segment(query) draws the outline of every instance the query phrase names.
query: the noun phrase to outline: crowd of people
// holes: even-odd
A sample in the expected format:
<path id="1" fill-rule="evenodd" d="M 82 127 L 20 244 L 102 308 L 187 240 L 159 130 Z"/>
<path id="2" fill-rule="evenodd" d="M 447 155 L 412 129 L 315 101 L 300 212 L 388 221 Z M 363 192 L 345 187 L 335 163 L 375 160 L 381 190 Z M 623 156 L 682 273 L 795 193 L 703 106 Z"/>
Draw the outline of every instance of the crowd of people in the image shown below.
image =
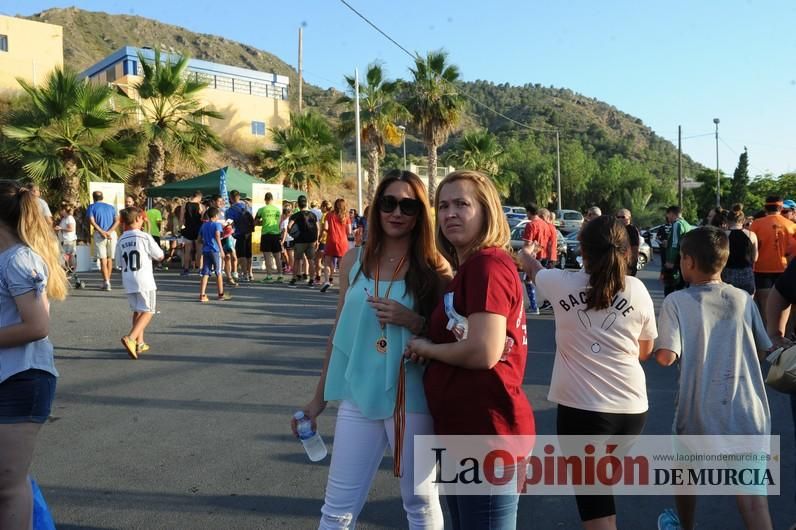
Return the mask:
<path id="1" fill-rule="evenodd" d="M 228 287 L 253 279 L 251 239 L 258 223 L 266 272 L 262 282 L 314 286 L 326 293 L 335 282 L 339 287 L 336 315 L 319 379 L 304 412 L 314 425 L 329 401 L 340 401 L 320 528 L 354 528 L 386 448 L 390 446 L 409 528 L 444 528 L 443 501 L 453 528 L 516 528 L 519 495 L 517 491 L 465 496 L 415 492 L 413 438 L 421 434 L 533 436 L 536 432 L 533 409 L 522 387 L 528 349 L 525 296 L 537 293 L 547 301 L 555 319 L 556 355 L 548 399 L 557 405 L 556 431 L 560 435 L 639 435 L 645 431 L 648 403 L 643 362 L 652 359 L 664 366 L 679 364 L 679 385 L 673 434 L 770 435 L 771 417 L 760 362 L 775 347 L 792 345 L 791 305 L 796 301 L 796 222 L 784 212 L 794 207 L 775 195 L 766 199 L 765 214 L 746 227 L 741 206 L 716 212 L 699 228 L 686 223 L 676 205 L 666 211 L 670 226 L 662 250 L 662 279 L 667 296 L 657 317 L 647 287 L 635 277 L 639 237 L 625 208 L 610 216 L 591 208 L 578 235 L 583 267 L 579 270 L 556 270 L 551 214 L 530 204 L 524 247 L 513 255 L 498 192 L 489 178 L 475 171 L 455 171 L 440 182 L 432 203 L 419 176 L 395 169 L 384 176 L 362 218 L 342 200 L 313 202 L 301 195 L 295 205 L 276 205 L 270 192 L 258 212 L 236 191 L 206 200 L 198 191 L 190 199 L 140 208 L 132 196 L 119 213 L 97 192 L 86 214 L 105 289 L 110 291 L 113 271 L 118 266 L 132 314 L 132 326 L 121 342 L 133 360 L 149 349 L 143 335 L 156 307 L 155 267 L 182 254 L 183 275 L 200 271 L 199 301 L 207 302 L 209 277 L 215 277 L 218 300 L 229 300 Z M 57 377 L 49 338 L 49 300 L 65 298 L 77 231 L 73 212 L 63 207 L 56 228 L 33 189 L 0 180 L 0 471 L 0 528 L 29 528 L 31 493 L 27 480 L 36 434 L 50 413 Z M 616 511 L 612 495 L 576 495 L 574 500 L 585 529 L 616 529 Z M 746 528 L 772 528 L 765 492 L 736 498 Z M 695 497 L 676 497 L 676 508 L 659 515 L 661 529 L 694 528 Z"/>

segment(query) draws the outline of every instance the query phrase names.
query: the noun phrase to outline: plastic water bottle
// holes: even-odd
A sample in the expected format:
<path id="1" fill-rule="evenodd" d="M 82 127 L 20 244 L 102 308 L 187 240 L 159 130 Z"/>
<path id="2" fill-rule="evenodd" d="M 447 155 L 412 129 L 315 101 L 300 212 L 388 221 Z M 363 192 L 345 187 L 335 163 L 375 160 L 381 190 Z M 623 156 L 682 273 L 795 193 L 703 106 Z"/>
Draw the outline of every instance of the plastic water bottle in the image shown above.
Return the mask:
<path id="1" fill-rule="evenodd" d="M 327 455 L 327 449 L 323 440 L 320 434 L 313 430 L 311 420 L 301 411 L 294 413 L 294 417 L 297 421 L 297 430 L 299 437 L 310 460 L 316 462 L 324 459 Z"/>

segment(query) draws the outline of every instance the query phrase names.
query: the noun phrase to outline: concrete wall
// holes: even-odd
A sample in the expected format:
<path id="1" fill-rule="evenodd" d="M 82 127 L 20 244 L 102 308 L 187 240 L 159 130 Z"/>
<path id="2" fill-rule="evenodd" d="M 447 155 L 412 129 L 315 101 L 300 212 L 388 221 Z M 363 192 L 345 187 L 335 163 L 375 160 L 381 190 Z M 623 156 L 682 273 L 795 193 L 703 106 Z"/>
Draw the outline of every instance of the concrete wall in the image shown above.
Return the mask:
<path id="1" fill-rule="evenodd" d="M 0 92 L 9 92 L 21 90 L 16 78 L 19 77 L 32 84 L 41 84 L 55 67 L 63 67 L 63 32 L 60 26 L 0 15 L 0 35 L 7 37 L 8 51 L 0 51 Z"/>

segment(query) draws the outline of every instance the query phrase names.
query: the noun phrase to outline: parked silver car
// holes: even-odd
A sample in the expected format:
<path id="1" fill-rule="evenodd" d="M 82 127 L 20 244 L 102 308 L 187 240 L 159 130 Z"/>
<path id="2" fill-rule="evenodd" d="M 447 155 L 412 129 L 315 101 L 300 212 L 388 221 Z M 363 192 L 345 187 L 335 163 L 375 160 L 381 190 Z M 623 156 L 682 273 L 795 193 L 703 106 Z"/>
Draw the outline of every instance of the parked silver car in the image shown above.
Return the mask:
<path id="1" fill-rule="evenodd" d="M 523 247 L 524 243 L 522 237 L 525 226 L 529 221 L 527 219 L 517 224 L 511 231 L 511 239 L 510 243 L 513 250 L 518 251 Z M 563 269 L 567 260 L 567 246 L 565 236 L 557 229 L 557 246 L 558 262 L 557 267 Z"/>

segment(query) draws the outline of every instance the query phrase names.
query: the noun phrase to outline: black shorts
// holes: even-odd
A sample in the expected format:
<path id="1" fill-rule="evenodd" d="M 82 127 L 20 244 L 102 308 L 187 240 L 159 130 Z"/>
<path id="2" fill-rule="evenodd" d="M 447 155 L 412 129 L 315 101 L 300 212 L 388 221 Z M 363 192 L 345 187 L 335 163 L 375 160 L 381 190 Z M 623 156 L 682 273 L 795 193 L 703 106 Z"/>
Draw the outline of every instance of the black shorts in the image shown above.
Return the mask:
<path id="1" fill-rule="evenodd" d="M 769 289 L 773 288 L 777 280 L 781 275 L 781 273 L 761 273 L 755 272 L 754 274 L 755 288 L 758 290 L 765 289 Z"/>
<path id="2" fill-rule="evenodd" d="M 235 242 L 235 248 L 236 254 L 238 258 L 250 259 L 252 256 L 252 234 L 247 234 L 236 237 Z"/>
<path id="3" fill-rule="evenodd" d="M 195 241 L 198 239 L 200 227 L 198 226 L 195 227 L 191 226 L 187 226 L 181 230 L 181 237 L 188 241 Z"/>
<path id="4" fill-rule="evenodd" d="M 21 423 L 44 423 L 50 414 L 56 386 L 56 377 L 48 372 L 36 369 L 30 369 L 14 375 L 0 383 L 0 424 Z"/>
<path id="5" fill-rule="evenodd" d="M 262 253 L 272 253 L 276 254 L 282 251 L 281 239 L 280 235 L 276 234 L 262 234 L 260 242 L 260 249 Z M 291 248 L 292 244 L 290 247 L 286 243 L 285 248 Z"/>
<path id="6" fill-rule="evenodd" d="M 557 408 L 557 435 L 608 435 L 635 436 L 642 433 L 646 420 L 647 412 L 635 414 L 609 413 L 590 411 L 569 407 L 559 404 Z M 581 520 L 587 521 L 616 514 L 613 495 L 578 495 L 576 490 L 576 502 Z M 628 448 L 620 446 L 617 450 L 619 455 Z M 562 443 L 562 449 L 566 450 Z"/>

